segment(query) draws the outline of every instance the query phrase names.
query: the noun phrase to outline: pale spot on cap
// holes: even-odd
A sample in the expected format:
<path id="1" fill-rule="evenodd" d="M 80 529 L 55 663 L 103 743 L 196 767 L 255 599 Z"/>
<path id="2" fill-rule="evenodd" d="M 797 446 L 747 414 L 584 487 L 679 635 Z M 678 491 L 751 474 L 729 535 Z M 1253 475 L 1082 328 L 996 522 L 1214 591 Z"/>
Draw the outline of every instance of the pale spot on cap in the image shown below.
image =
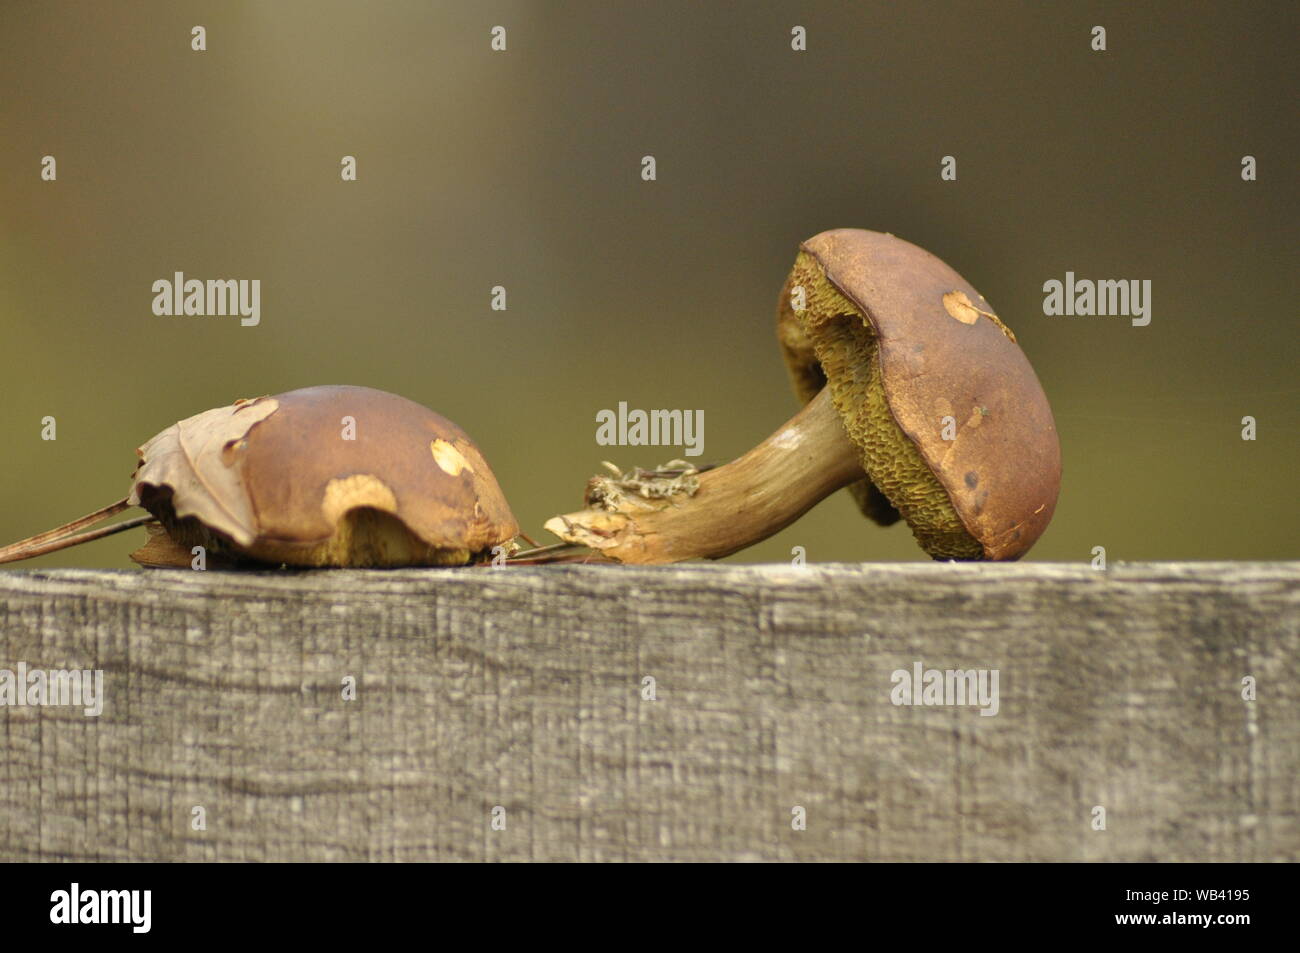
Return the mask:
<path id="1" fill-rule="evenodd" d="M 982 313 L 987 314 L 974 306 L 966 294 L 960 291 L 952 291 L 943 295 L 943 304 L 948 314 L 955 319 L 965 324 L 974 324 Z"/>
<path id="2" fill-rule="evenodd" d="M 473 472 L 473 468 L 457 448 L 447 441 L 440 439 L 436 439 L 429 444 L 434 460 L 443 471 L 452 476 L 458 476 L 464 469 Z"/>
<path id="3" fill-rule="evenodd" d="M 337 524 L 341 516 L 351 510 L 361 507 L 369 507 L 392 514 L 397 514 L 397 503 L 392 490 L 375 476 L 367 474 L 356 474 L 347 477 L 333 479 L 327 484 L 321 506 L 323 514 L 331 524 Z"/>

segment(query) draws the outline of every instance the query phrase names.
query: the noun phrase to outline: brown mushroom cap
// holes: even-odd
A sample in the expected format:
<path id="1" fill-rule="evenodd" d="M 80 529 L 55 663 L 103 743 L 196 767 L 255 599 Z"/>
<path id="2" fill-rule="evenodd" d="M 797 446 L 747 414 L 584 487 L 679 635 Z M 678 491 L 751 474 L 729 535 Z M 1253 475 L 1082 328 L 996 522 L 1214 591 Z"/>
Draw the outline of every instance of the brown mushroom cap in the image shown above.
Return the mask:
<path id="1" fill-rule="evenodd" d="M 410 400 L 370 388 L 322 385 L 220 408 L 181 422 L 143 446 L 132 498 L 168 523 L 195 517 L 204 529 L 219 532 L 233 550 L 256 559 L 302 565 L 394 565 L 462 562 L 518 535 L 518 525 L 488 465 L 466 433 L 451 421 Z M 355 421 L 355 439 L 344 439 L 345 417 Z"/>
<path id="2" fill-rule="evenodd" d="M 922 546 L 935 558 L 1017 559 L 1033 545 L 1051 519 L 1059 491 L 1061 466 L 1059 443 L 1051 411 L 1036 375 L 1011 333 L 973 287 L 933 254 L 891 235 L 855 229 L 836 229 L 806 240 L 781 296 L 777 328 L 796 391 L 805 403 L 828 385 L 847 432 L 861 450 L 869 482 L 854 489 L 864 513 L 885 524 L 902 512 Z M 803 286 L 808 307 L 796 313 L 790 301 L 794 286 Z M 943 440 L 943 417 L 956 421 L 956 439 Z"/>

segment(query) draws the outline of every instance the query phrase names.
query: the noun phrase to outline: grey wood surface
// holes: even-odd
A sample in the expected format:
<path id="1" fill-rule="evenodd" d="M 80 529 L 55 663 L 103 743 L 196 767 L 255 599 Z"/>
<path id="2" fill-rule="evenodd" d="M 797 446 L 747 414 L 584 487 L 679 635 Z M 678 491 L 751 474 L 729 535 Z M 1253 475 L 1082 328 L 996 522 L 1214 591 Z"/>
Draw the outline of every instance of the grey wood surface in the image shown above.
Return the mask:
<path id="1" fill-rule="evenodd" d="M 1119 564 L 1102 573 L 1080 565 L 915 565 L 698 565 L 657 568 L 602 566 L 375 572 L 252 573 L 66 570 L 0 573 L 0 669 L 102 669 L 105 705 L 99 718 L 70 707 L 0 707 L 0 860 L 866 860 L 1255 861 L 1300 859 L 1300 564 Z M 970 706 L 895 706 L 891 672 L 924 668 L 998 670 L 1001 707 L 991 718 Z M 1242 700 L 1244 677 L 1256 680 L 1257 699 Z M 206 830 L 192 829 L 193 808 L 205 809 Z M 357 682 L 356 700 L 343 699 L 344 677 Z M 656 699 L 643 699 L 644 677 L 654 677 Z M 807 829 L 793 829 L 794 809 L 804 809 Z M 1100 805 L 1107 829 L 1093 829 Z"/>

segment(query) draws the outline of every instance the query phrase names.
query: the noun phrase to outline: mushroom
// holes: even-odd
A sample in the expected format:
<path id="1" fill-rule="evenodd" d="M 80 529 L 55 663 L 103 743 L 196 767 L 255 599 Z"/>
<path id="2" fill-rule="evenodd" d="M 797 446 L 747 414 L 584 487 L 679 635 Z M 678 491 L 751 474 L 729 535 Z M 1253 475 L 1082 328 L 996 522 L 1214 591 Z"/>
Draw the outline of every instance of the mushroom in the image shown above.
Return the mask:
<path id="1" fill-rule="evenodd" d="M 145 566 L 191 566 L 194 546 L 204 546 L 210 565 L 252 564 L 369 567 L 461 565 L 487 558 L 495 545 L 511 549 L 519 527 L 488 465 L 470 438 L 453 422 L 406 398 L 364 387 L 320 386 L 249 400 L 201 413 L 172 425 L 136 451 L 139 459 L 129 496 L 79 520 L 0 549 L 0 563 L 27 558 L 145 524 L 149 541 L 130 556 Z M 135 505 L 149 513 L 110 527 L 77 533 Z"/>
<path id="2" fill-rule="evenodd" d="M 623 563 L 668 563 L 697 557 L 720 558 L 772 536 L 835 490 L 849 486 L 864 515 L 884 526 L 904 518 L 922 549 L 935 559 L 1008 560 L 1020 558 L 1042 534 L 1053 513 L 1060 485 L 1060 448 L 1050 408 L 1036 376 L 1012 333 L 973 287 L 937 257 L 892 235 L 856 229 L 824 231 L 803 243 L 779 299 L 777 332 L 796 393 L 806 406 L 762 443 L 731 463 L 701 472 L 681 467 L 595 477 L 588 483 L 583 510 L 552 518 L 545 528 L 570 544 L 585 546 Z"/>

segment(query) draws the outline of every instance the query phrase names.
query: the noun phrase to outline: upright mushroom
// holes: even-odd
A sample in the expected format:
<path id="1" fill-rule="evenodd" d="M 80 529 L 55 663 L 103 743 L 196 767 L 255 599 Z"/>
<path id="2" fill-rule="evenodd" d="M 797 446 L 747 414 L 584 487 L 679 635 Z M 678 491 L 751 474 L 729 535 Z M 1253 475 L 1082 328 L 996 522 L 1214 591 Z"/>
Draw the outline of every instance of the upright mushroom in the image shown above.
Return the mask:
<path id="1" fill-rule="evenodd" d="M 248 400 L 204 412 L 172 425 L 143 445 L 129 496 L 73 523 L 0 549 L 0 563 L 27 558 L 137 525 L 147 525 L 150 540 L 131 557 L 148 566 L 190 566 L 194 546 L 203 546 L 214 564 L 379 567 L 422 565 L 461 565 L 487 557 L 494 546 L 511 543 L 519 528 L 487 463 L 466 433 L 447 419 L 405 398 L 365 387 L 319 386 Z M 73 534 L 133 505 L 143 507 L 149 514 L 106 529 Z"/>
<path id="2" fill-rule="evenodd" d="M 699 473 L 678 469 L 594 478 L 588 485 L 584 510 L 552 518 L 545 527 L 569 543 L 587 546 L 624 563 L 662 563 L 732 554 L 781 530 L 833 491 L 849 485 L 864 514 L 883 526 L 905 518 L 921 547 L 935 559 L 1008 560 L 1020 558 L 1042 534 L 1054 511 L 1060 484 L 1060 449 L 1051 411 L 1039 382 L 1012 333 L 971 285 L 935 256 L 890 234 L 839 228 L 804 241 L 779 299 L 777 332 L 797 395 L 807 406 L 761 444 L 731 463 Z"/>

